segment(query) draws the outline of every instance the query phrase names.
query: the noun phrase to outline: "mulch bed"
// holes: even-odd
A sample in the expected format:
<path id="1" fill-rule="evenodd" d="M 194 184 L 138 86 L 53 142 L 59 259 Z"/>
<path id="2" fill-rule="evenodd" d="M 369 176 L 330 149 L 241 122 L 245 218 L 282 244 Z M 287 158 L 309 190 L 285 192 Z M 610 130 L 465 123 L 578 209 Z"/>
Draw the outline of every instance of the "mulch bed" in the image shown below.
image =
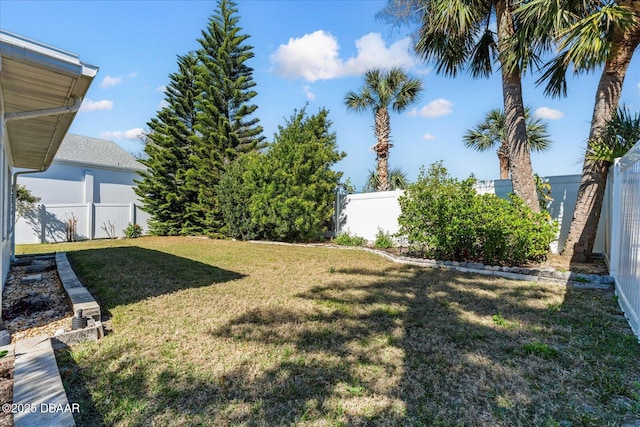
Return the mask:
<path id="1" fill-rule="evenodd" d="M 54 258 L 44 260 L 36 260 L 33 265 L 38 265 L 38 269 L 42 268 L 42 271 L 32 272 L 24 265 L 12 265 L 10 269 L 3 293 L 2 308 L 2 329 L 6 329 L 11 333 L 12 343 L 20 340 L 42 335 L 53 336 L 57 330 L 71 330 L 72 309 L 65 291 L 59 279 Z M 13 402 L 13 383 L 14 355 L 0 358 L 0 405 Z M 9 412 L 0 412 L 0 427 L 13 426 L 13 415 Z M 41 275 L 42 279 L 27 283 L 22 282 L 22 278 L 34 275 Z"/>

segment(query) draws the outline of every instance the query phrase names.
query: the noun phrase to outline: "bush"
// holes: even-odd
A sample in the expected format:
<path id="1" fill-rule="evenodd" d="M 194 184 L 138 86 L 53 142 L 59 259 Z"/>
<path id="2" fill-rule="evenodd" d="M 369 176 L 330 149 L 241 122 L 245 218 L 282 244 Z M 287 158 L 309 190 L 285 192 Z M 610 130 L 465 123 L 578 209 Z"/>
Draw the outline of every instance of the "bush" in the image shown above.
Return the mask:
<path id="1" fill-rule="evenodd" d="M 376 239 L 374 245 L 376 248 L 385 249 L 394 247 L 395 245 L 392 234 L 386 232 L 379 228 L 378 227 L 378 231 L 376 235 Z"/>
<path id="2" fill-rule="evenodd" d="M 483 262 L 490 264 L 507 264 L 519 265 L 529 261 L 545 260 L 549 250 L 549 244 L 555 239 L 557 224 L 548 221 L 545 215 L 532 212 L 519 198 L 513 197 L 509 200 L 500 199 L 494 195 L 477 195 L 473 188 L 474 178 L 459 181 L 450 177 L 440 161 L 432 165 L 428 171 L 422 170 L 418 181 L 407 189 L 404 195 L 400 197 L 401 214 L 398 221 L 401 227 L 398 235 L 406 236 L 411 248 L 424 256 L 446 260 Z"/>
<path id="3" fill-rule="evenodd" d="M 139 226 L 141 225 L 129 223 L 127 227 L 123 231 L 124 234 L 126 238 L 137 238 L 141 236 L 142 234 L 142 228 Z"/>
<path id="4" fill-rule="evenodd" d="M 349 231 L 339 233 L 335 238 L 334 241 L 337 245 L 346 246 L 364 246 L 367 242 L 366 238 L 359 236 L 351 235 Z"/>
<path id="5" fill-rule="evenodd" d="M 335 190 L 343 173 L 332 171 L 331 167 L 346 155 L 337 150 L 336 134 L 330 131 L 331 123 L 328 117 L 328 110 L 322 109 L 315 115 L 307 116 L 304 109 L 297 112 L 282 126 L 265 152 L 257 153 L 237 159 L 228 168 L 220 183 L 218 195 L 225 226 L 224 231 L 230 236 L 242 239 L 260 239 L 295 242 L 321 241 L 334 211 Z"/>

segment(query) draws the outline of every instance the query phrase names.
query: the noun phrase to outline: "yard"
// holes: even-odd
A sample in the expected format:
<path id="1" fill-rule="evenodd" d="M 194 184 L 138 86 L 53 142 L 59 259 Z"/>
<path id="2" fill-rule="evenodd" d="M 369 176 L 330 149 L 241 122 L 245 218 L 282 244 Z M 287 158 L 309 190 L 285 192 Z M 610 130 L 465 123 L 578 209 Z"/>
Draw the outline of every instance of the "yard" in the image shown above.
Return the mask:
<path id="1" fill-rule="evenodd" d="M 370 253 L 354 250 L 261 244 L 188 238 L 147 237 L 138 239 L 18 247 L 18 253 L 34 251 L 66 251 L 76 272 L 110 318 L 111 332 L 100 342 L 81 345 L 57 355 L 69 401 L 81 403 L 78 425 L 415 425 L 624 425 L 640 419 L 640 349 L 611 292 L 575 289 L 398 265 Z"/>

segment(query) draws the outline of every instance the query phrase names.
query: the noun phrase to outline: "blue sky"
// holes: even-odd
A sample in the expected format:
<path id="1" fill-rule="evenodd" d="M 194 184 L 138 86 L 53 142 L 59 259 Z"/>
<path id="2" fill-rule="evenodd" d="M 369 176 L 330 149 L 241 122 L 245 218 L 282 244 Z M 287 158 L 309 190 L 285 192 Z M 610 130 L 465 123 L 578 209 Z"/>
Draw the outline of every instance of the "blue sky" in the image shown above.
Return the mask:
<path id="1" fill-rule="evenodd" d="M 240 24 L 256 54 L 249 64 L 254 70 L 259 118 L 269 141 L 285 119 L 308 103 L 307 112 L 314 113 L 323 107 L 328 108 L 339 147 L 348 154 L 336 167 L 361 190 L 369 170 L 375 167 L 373 115 L 348 112 L 343 105 L 345 93 L 361 88 L 363 72 L 368 68 L 399 65 L 423 80 L 425 90 L 420 100 L 405 113 L 391 115 L 393 147 L 390 158 L 391 167 L 400 167 L 414 180 L 421 168 L 441 159 L 452 175 L 463 179 L 473 173 L 479 179 L 498 179 L 498 159 L 493 151 L 480 153 L 464 148 L 462 135 L 481 120 L 489 109 L 502 106 L 502 98 L 499 74 L 489 79 L 449 78 L 437 75 L 430 64 L 422 62 L 410 53 L 409 28 L 394 29 L 374 18 L 387 2 L 374 0 L 297 0 L 238 0 Z M 176 71 L 176 57 L 200 47 L 197 41 L 216 7 L 215 1 L 56 1 L 0 0 L 0 28 L 79 54 L 82 61 L 98 66 L 100 70 L 71 128 L 72 133 L 113 140 L 130 152 L 141 152 L 142 146 L 137 137 L 162 105 L 169 74 Z M 534 86 L 535 75 L 526 77 L 524 83 L 524 102 L 548 123 L 552 139 L 552 150 L 532 156 L 533 170 L 544 176 L 580 173 L 582 155 L 586 144 L 599 72 L 570 79 L 568 98 L 558 100 L 544 97 L 541 89 Z M 640 109 L 640 55 L 636 55 L 627 75 L 622 99 L 634 112 Z"/>

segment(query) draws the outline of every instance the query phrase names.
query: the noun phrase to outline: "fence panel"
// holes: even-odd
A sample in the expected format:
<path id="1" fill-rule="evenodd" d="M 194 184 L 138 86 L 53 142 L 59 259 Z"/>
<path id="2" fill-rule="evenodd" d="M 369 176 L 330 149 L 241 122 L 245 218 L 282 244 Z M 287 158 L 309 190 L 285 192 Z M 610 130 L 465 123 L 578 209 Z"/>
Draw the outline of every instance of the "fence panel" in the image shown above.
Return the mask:
<path id="1" fill-rule="evenodd" d="M 90 221 L 87 205 L 83 204 L 67 204 L 65 205 L 49 205 L 47 206 L 41 205 L 39 218 L 40 232 L 40 242 L 63 242 L 67 241 L 67 225 L 71 222 L 75 222 L 77 240 L 89 239 Z"/>
<path id="2" fill-rule="evenodd" d="M 399 228 L 397 219 L 401 212 L 397 199 L 404 191 L 397 191 L 374 193 L 352 194 L 341 196 L 338 206 L 339 230 L 346 231 L 365 238 L 370 241 L 374 240 L 379 227 L 385 231 L 395 233 Z M 558 237 L 551 245 L 552 252 L 557 253 L 562 250 L 567 238 L 571 220 L 573 215 L 581 175 L 569 175 L 543 178 L 551 184 L 553 202 L 552 200 L 548 207 L 551 217 L 559 222 L 560 226 Z M 512 191 L 511 181 L 507 180 L 481 181 L 476 182 L 476 190 L 479 194 L 492 193 L 502 198 L 507 198 Z M 605 248 L 605 233 L 599 230 L 605 228 L 601 219 L 594 249 L 595 253 L 602 253 Z"/>
<path id="3" fill-rule="evenodd" d="M 148 223 L 151 218 L 150 214 L 142 210 L 140 206 L 136 205 L 132 205 L 134 206 L 134 223 L 139 225 L 142 229 L 143 234 L 148 233 L 149 228 Z"/>
<path id="4" fill-rule="evenodd" d="M 640 141 L 614 166 L 615 170 L 614 178 L 612 231 L 613 237 L 611 247 L 611 273 L 615 278 L 618 301 L 629 321 L 631 327 L 636 335 L 640 336 Z"/>
<path id="5" fill-rule="evenodd" d="M 131 223 L 138 223 L 145 232 L 148 228 L 147 223 L 150 216 L 134 204 L 53 204 L 51 205 L 41 205 L 25 213 L 24 217 L 18 218 L 16 222 L 15 233 L 17 244 L 50 243 L 63 242 L 67 241 L 68 220 L 75 220 L 76 234 L 76 240 L 82 240 L 98 238 L 122 237 L 124 229 Z"/>
<path id="6" fill-rule="evenodd" d="M 347 195 L 344 200 L 340 214 L 340 231 L 363 237 L 370 241 L 374 241 L 379 228 L 386 232 L 395 233 L 400 229 L 397 220 L 401 212 L 398 197 L 403 194 L 403 190 L 394 191 L 354 194 Z"/>
<path id="7" fill-rule="evenodd" d="M 93 237 L 97 239 L 102 238 L 117 238 L 123 236 L 123 230 L 132 222 L 131 213 L 131 204 L 103 204 L 94 204 L 94 224 Z"/>

